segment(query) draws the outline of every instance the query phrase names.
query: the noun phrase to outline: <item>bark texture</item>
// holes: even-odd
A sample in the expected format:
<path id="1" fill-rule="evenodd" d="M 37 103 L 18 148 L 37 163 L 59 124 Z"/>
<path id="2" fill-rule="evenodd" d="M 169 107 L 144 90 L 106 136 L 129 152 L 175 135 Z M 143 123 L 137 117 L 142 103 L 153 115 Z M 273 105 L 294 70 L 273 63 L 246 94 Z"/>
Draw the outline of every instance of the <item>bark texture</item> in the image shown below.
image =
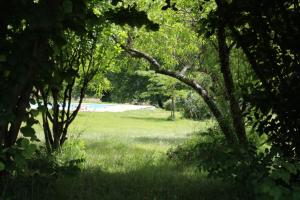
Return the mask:
<path id="1" fill-rule="evenodd" d="M 235 96 L 235 89 L 232 74 L 230 68 L 230 50 L 226 42 L 225 27 L 224 27 L 221 22 L 218 27 L 217 33 L 218 47 L 219 59 L 221 68 L 221 72 L 223 76 L 225 88 L 226 90 L 229 102 L 232 120 L 236 135 L 241 145 L 246 145 L 247 143 L 247 139 L 245 129 L 245 125 L 243 119 L 242 113 L 237 100 Z"/>

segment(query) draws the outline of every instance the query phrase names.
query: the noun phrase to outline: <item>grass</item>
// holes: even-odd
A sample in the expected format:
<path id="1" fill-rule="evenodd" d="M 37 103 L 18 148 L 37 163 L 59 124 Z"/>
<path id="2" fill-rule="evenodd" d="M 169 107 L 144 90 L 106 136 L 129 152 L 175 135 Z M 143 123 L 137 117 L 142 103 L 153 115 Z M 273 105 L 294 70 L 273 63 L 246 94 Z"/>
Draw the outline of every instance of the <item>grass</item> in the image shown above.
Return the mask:
<path id="1" fill-rule="evenodd" d="M 168 121 L 169 112 L 157 109 L 158 110 L 147 110 L 131 111 L 119 113 L 94 113 L 82 112 L 74 122 L 70 130 L 71 138 L 80 135 L 80 139 L 85 142 L 86 156 L 86 161 L 82 172 L 78 176 L 72 177 L 67 176 L 59 177 L 54 186 L 52 194 L 47 197 L 47 199 L 79 199 L 86 200 L 109 199 L 113 200 L 118 199 L 126 199 L 130 200 L 141 199 L 231 199 L 230 186 L 219 181 L 206 178 L 205 174 L 198 172 L 192 167 L 188 167 L 178 163 L 175 163 L 167 159 L 166 153 L 169 149 L 186 140 L 196 131 L 204 130 L 211 126 L 213 122 L 208 120 L 199 122 L 183 119 L 178 119 L 175 121 Z"/>

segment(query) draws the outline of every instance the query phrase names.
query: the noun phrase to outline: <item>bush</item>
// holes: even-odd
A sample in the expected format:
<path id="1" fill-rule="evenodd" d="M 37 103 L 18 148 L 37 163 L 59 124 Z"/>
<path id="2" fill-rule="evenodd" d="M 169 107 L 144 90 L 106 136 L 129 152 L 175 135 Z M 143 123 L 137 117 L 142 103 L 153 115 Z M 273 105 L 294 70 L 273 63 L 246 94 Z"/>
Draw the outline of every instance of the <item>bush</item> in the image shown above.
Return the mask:
<path id="1" fill-rule="evenodd" d="M 29 142 L 29 140 L 24 138 L 20 138 L 15 146 L 8 149 L 0 149 L 0 164 L 4 166 L 0 170 L 2 172 L 0 175 L 0 199 L 8 199 L 12 200 L 25 199 L 44 199 L 51 193 L 56 180 L 60 175 L 76 175 L 82 169 L 85 159 L 86 154 L 85 153 L 83 140 L 76 139 L 68 140 L 61 149 L 53 154 L 48 154 L 46 150 L 43 146 L 38 146 Z M 8 156 L 8 152 L 10 156 L 10 160 L 4 159 Z"/>
<path id="2" fill-rule="evenodd" d="M 173 109 L 172 106 L 173 108 L 172 101 L 173 100 L 170 99 L 166 100 L 163 104 L 163 108 L 168 111 L 171 111 Z M 177 112 L 178 108 L 177 110 L 177 105 L 176 104 L 178 104 L 176 101 L 175 106 L 175 109 Z"/>
<path id="3" fill-rule="evenodd" d="M 13 175 L 25 174 L 29 173 L 30 169 L 29 170 L 28 162 L 35 157 L 37 151 L 39 151 L 38 147 L 36 144 L 30 143 L 29 139 L 25 138 L 19 138 L 16 143 L 17 144 L 10 146 L 12 147 L 6 148 L 0 146 L 0 174 Z"/>
<path id="4" fill-rule="evenodd" d="M 189 94 L 184 95 L 177 99 L 177 103 L 176 105 L 183 115 L 183 117 L 190 119 L 198 120 L 207 119 L 211 117 L 211 116 L 210 112 L 205 103 L 199 96 L 198 94 L 191 92 L 187 93 Z"/>
<path id="5" fill-rule="evenodd" d="M 67 140 L 60 150 L 58 151 L 54 154 L 56 161 L 60 167 L 61 168 L 67 168 L 66 173 L 72 173 L 82 169 L 85 161 L 86 159 L 85 145 L 84 141 L 83 141 L 79 139 L 70 139 L 72 140 Z"/>
<path id="6" fill-rule="evenodd" d="M 300 163 L 288 160 L 283 157 L 278 150 L 271 148 L 271 150 L 267 149 L 263 152 L 258 151 L 255 145 L 249 145 L 248 149 L 235 148 L 231 146 L 228 146 L 223 137 L 219 132 L 218 129 L 209 129 L 207 132 L 199 134 L 187 142 L 168 152 L 169 158 L 189 164 L 196 165 L 201 170 L 207 172 L 209 177 L 221 179 L 234 185 L 238 191 L 239 197 L 241 199 L 300 199 Z"/>
<path id="7" fill-rule="evenodd" d="M 14 144 L 11 148 L 2 149 L 1 158 L 4 165 L 0 181 L 0 199 L 12 199 L 10 200 L 19 199 L 42 199 L 46 194 L 49 190 L 52 184 L 56 178 L 57 165 L 52 157 L 47 155 L 46 151 L 41 147 L 37 146 L 36 144 L 30 143 L 28 139 L 24 138 L 19 138 L 15 146 Z"/>

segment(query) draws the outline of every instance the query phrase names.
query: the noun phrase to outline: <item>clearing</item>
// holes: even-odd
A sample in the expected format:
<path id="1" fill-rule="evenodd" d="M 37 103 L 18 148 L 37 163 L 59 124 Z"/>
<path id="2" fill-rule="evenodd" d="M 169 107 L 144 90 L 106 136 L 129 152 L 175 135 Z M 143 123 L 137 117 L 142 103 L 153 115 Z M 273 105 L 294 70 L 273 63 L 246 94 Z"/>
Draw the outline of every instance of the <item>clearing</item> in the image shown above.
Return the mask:
<path id="1" fill-rule="evenodd" d="M 153 110 L 142 110 L 122 112 L 81 112 L 71 127 L 70 134 L 71 141 L 77 138 L 84 142 L 86 153 L 86 160 L 83 171 L 78 176 L 72 177 L 65 176 L 58 179 L 55 186 L 49 192 L 50 199 L 80 199 L 89 200 L 108 199 L 113 200 L 120 199 L 165 199 L 230 199 L 229 187 L 219 181 L 207 179 L 205 174 L 197 171 L 192 167 L 183 166 L 168 159 L 166 153 L 169 149 L 186 140 L 196 131 L 204 130 L 211 126 L 213 121 L 209 120 L 200 122 L 179 118 L 175 121 L 166 120 L 171 113 L 158 109 Z M 77 152 L 71 147 L 70 154 Z"/>

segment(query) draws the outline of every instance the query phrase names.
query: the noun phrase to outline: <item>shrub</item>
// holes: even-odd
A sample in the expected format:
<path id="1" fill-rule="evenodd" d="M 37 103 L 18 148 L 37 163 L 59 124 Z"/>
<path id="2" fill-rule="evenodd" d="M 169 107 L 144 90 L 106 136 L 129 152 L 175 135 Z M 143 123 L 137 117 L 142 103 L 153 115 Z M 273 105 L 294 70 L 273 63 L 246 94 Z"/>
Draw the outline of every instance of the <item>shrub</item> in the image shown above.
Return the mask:
<path id="1" fill-rule="evenodd" d="M 182 96 L 177 99 L 177 106 L 182 113 L 183 115 L 183 117 L 191 119 L 198 120 L 207 119 L 211 117 L 210 111 L 209 110 L 204 102 L 199 96 L 198 94 L 191 92 L 190 92 L 185 95 Z"/>
<path id="2" fill-rule="evenodd" d="M 0 146 L 0 173 L 8 175 L 14 175 L 25 174 L 29 173 L 28 162 L 32 159 L 33 159 L 35 155 L 38 150 L 38 146 L 36 144 L 30 143 L 29 139 L 25 138 L 19 138 L 15 144 L 8 148 L 3 148 L 5 147 Z"/>
<path id="3" fill-rule="evenodd" d="M 170 99 L 166 100 L 163 104 L 163 108 L 168 111 L 171 111 L 173 106 L 172 104 L 172 100 Z M 177 105 L 175 105 L 175 108 L 177 112 Z"/>
<path id="4" fill-rule="evenodd" d="M 300 199 L 300 163 L 289 160 L 283 157 L 277 149 L 271 148 L 271 150 L 267 149 L 263 152 L 259 151 L 254 144 L 250 144 L 248 148 L 244 149 L 228 146 L 224 139 L 217 129 L 209 129 L 207 132 L 201 133 L 196 136 L 189 141 L 168 152 L 169 158 L 197 166 L 201 170 L 207 172 L 208 176 L 230 182 L 235 186 L 241 199 Z"/>
<path id="5" fill-rule="evenodd" d="M 39 199 L 43 198 L 48 191 L 51 185 L 56 178 L 56 174 L 57 166 L 54 159 L 52 159 L 52 156 L 48 156 L 44 149 L 36 144 L 32 143 L 26 138 L 19 138 L 16 144 L 8 148 L 2 149 L 0 154 L 1 160 L 3 164 L 3 168 L 0 181 L 0 199 Z"/>
<path id="6" fill-rule="evenodd" d="M 84 141 L 77 138 L 78 139 L 74 139 L 68 140 L 66 142 L 59 151 L 55 152 L 54 156 L 55 156 L 56 161 L 61 168 L 65 168 L 69 170 L 66 170 L 67 173 L 71 172 L 71 173 L 82 169 L 85 161 L 86 159 L 85 145 Z"/>
<path id="7" fill-rule="evenodd" d="M 82 140 L 76 139 L 72 139 L 65 143 L 65 145 L 58 151 L 53 154 L 48 154 L 45 148 L 29 142 L 29 140 L 21 137 L 16 144 L 8 149 L 0 149 L 0 171 L 3 171 L 0 174 L 0 199 L 43 199 L 51 193 L 56 180 L 60 175 L 76 175 L 82 169 L 85 158 L 84 144 Z M 10 160 L 6 160 L 9 156 Z"/>

